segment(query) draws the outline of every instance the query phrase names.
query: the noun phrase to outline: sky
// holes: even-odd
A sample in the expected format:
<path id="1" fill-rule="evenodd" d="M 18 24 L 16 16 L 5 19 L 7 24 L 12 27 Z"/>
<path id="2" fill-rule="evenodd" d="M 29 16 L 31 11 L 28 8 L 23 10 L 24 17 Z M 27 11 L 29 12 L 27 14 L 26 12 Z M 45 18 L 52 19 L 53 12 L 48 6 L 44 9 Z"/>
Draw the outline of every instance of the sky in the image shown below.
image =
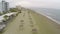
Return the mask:
<path id="1" fill-rule="evenodd" d="M 60 0 L 4 0 L 10 3 L 10 7 L 13 7 L 17 5 L 20 5 L 24 7 L 34 7 L 47 8 L 55 8 L 60 9 Z"/>

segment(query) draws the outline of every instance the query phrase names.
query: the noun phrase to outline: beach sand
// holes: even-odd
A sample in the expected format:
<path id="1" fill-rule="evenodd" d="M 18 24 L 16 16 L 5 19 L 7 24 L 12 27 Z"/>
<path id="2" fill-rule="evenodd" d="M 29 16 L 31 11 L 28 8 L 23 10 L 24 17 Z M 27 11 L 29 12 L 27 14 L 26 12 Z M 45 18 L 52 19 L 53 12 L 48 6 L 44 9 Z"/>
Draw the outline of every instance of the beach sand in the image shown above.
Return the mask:
<path id="1" fill-rule="evenodd" d="M 36 24 L 39 28 L 40 34 L 60 34 L 60 24 L 58 24 L 45 16 L 44 16 L 33 11 L 31 11 L 31 13 L 36 22 Z"/>
<path id="2" fill-rule="evenodd" d="M 50 19 L 45 16 L 41 14 L 39 14 L 36 12 L 31 11 L 29 10 L 25 10 L 27 11 L 22 11 L 22 13 L 19 13 L 19 14 L 13 21 L 8 24 L 8 26 L 4 29 L 5 31 L 1 34 L 60 34 L 60 25 Z"/>

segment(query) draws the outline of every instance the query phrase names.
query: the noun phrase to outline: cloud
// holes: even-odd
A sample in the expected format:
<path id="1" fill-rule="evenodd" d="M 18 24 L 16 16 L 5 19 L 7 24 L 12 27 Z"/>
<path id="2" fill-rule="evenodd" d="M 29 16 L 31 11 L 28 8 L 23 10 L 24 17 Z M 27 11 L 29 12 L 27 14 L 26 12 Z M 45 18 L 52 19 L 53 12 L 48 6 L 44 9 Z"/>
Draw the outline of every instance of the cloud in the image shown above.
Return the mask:
<path id="1" fill-rule="evenodd" d="M 26 7 L 31 6 L 31 3 L 28 1 L 19 1 L 21 2 L 17 2 L 16 5 L 20 5 L 25 7 L 28 6 Z"/>
<path id="2" fill-rule="evenodd" d="M 57 0 L 24 0 L 17 3 L 19 5 L 20 3 L 21 6 L 28 7 L 39 7 L 50 8 L 56 8 L 60 7 L 60 2 Z"/>
<path id="3" fill-rule="evenodd" d="M 7 1 L 11 4 L 9 5 L 12 6 L 20 5 L 24 7 L 37 7 L 50 8 L 60 8 L 60 0 L 5 0 Z"/>

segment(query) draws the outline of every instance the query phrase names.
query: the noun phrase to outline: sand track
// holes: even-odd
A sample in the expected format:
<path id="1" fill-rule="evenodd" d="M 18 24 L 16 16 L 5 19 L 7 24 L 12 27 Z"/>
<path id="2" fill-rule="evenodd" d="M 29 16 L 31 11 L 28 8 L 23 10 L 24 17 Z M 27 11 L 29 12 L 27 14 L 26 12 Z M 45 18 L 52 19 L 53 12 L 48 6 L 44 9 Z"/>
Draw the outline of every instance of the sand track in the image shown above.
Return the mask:
<path id="1" fill-rule="evenodd" d="M 12 22 L 6 27 L 6 31 L 2 33 L 5 34 L 38 34 L 38 27 L 37 27 L 35 22 L 30 12 L 28 14 L 28 11 L 22 11 L 22 13 L 21 13 L 17 16 L 15 20 L 12 21 L 14 22 Z"/>

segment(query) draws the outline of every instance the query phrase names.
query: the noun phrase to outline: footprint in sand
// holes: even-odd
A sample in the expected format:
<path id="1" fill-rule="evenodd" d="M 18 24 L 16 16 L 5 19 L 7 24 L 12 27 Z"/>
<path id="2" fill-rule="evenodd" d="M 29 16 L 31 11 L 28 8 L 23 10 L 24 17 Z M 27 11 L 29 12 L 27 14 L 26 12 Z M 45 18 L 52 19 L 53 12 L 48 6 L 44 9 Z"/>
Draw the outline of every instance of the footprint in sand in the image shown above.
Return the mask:
<path id="1" fill-rule="evenodd" d="M 22 22 L 24 22 L 24 20 L 19 21 Z"/>
<path id="2" fill-rule="evenodd" d="M 22 23 L 19 27 L 23 27 Z"/>
<path id="3" fill-rule="evenodd" d="M 23 24 L 24 20 L 19 21 L 22 22 L 20 24 L 22 25 L 19 25 L 19 30 L 24 30 L 24 22 Z"/>
<path id="4" fill-rule="evenodd" d="M 32 34 L 38 34 L 37 31 L 37 29 L 35 28 L 33 29 L 32 30 Z"/>
<path id="5" fill-rule="evenodd" d="M 25 15 L 24 13 L 23 18 Z"/>
<path id="6" fill-rule="evenodd" d="M 19 27 L 19 30 L 23 30 L 25 28 L 22 26 L 25 26 L 21 24 Z"/>
<path id="7" fill-rule="evenodd" d="M 33 24 L 33 21 L 30 21 L 30 24 Z"/>

